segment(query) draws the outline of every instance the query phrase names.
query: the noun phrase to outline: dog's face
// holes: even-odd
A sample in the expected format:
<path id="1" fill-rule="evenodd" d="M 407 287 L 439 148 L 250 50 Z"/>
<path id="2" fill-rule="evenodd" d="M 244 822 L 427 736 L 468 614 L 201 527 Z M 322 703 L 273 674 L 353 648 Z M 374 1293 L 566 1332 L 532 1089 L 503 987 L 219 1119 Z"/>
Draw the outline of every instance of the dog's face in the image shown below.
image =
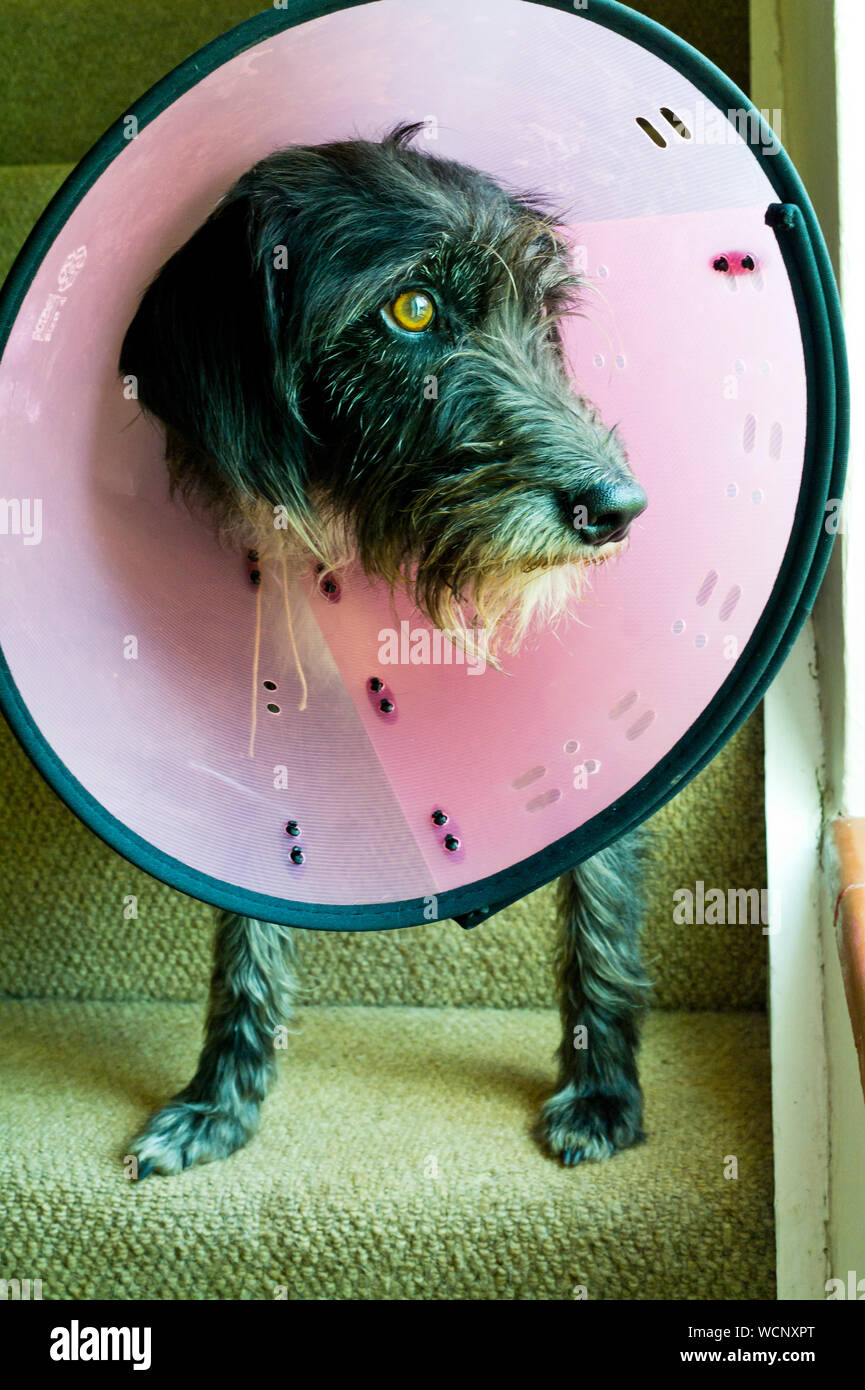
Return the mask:
<path id="1" fill-rule="evenodd" d="M 275 509 L 313 554 L 329 563 L 329 547 L 357 555 L 369 577 L 408 585 L 432 622 L 451 629 L 469 619 L 518 641 L 538 612 L 548 618 L 572 594 L 585 567 L 617 552 L 646 498 L 629 471 L 622 443 L 575 388 L 562 353 L 559 322 L 575 305 L 579 284 L 553 217 L 536 201 L 511 194 L 477 170 L 411 149 L 415 127 L 402 127 L 381 142 L 351 141 L 278 151 L 243 176 L 196 235 L 168 262 L 145 295 L 123 345 L 121 372 L 136 376 L 140 401 L 169 427 L 169 462 L 176 485 L 228 515 Z"/>

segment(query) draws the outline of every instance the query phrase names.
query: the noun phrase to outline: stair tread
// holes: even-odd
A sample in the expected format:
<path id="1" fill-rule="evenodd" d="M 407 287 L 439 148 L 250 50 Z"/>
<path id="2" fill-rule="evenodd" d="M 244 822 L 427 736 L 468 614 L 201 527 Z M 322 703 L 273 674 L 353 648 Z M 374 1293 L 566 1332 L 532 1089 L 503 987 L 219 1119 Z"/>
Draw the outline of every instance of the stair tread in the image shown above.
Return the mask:
<path id="1" fill-rule="evenodd" d="M 302 1009 L 257 1139 L 229 1161 L 131 1187 L 120 1162 L 127 1142 L 150 1109 L 188 1080 L 199 1045 L 203 1012 L 198 1004 L 8 1001 L 0 1005 L 0 1055 L 5 1056 L 0 1178 L 8 1263 L 22 1277 L 42 1277 L 45 1298 L 271 1298 L 279 1285 L 293 1298 L 571 1298 L 574 1285 L 585 1284 L 590 1298 L 773 1298 L 772 1166 L 767 1023 L 764 1014 L 653 1013 L 647 1021 L 642 1064 L 650 1143 L 603 1163 L 566 1171 L 541 1153 L 529 1135 L 540 1104 L 552 1089 L 558 1020 L 554 1010 L 335 1006 Z M 739 1179 L 723 1178 L 727 1155 L 738 1159 Z"/>

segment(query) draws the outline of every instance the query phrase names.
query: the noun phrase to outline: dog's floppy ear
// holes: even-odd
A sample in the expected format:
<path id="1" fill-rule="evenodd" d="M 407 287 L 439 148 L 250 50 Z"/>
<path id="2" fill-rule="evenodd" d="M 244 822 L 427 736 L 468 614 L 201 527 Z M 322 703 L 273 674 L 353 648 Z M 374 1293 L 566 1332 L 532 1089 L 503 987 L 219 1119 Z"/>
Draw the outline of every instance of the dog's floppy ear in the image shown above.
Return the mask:
<path id="1" fill-rule="evenodd" d="M 306 454 L 310 439 L 299 410 L 300 364 L 291 355 L 285 302 L 293 276 L 273 267 L 278 248 L 262 245 L 253 199 L 246 190 L 226 198 L 199 229 L 165 264 L 145 293 L 124 340 L 119 361 L 121 374 L 134 377 L 140 403 L 187 442 L 214 460 L 225 482 L 303 514 L 306 510 Z"/>

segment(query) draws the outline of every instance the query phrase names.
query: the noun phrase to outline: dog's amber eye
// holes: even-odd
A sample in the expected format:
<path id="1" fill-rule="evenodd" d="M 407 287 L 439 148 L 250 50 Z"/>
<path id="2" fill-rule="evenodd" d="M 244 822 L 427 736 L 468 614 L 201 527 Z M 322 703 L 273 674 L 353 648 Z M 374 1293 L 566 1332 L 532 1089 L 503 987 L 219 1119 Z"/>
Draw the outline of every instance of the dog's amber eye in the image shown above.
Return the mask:
<path id="1" fill-rule="evenodd" d="M 432 321 L 435 313 L 435 307 L 431 297 L 422 291 L 412 290 L 401 293 L 389 306 L 389 312 L 396 324 L 405 331 L 420 332 L 427 328 Z"/>

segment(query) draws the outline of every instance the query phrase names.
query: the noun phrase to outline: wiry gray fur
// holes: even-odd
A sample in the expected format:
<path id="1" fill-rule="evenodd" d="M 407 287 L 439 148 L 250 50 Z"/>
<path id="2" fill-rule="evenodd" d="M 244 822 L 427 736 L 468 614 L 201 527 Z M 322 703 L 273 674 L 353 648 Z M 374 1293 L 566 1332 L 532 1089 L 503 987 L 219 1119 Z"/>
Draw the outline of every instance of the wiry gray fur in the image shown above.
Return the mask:
<path id="1" fill-rule="evenodd" d="M 638 1022 L 649 1000 L 651 985 L 643 970 L 639 952 L 641 912 L 637 870 L 641 846 L 634 835 L 624 838 L 578 866 L 560 880 L 561 932 L 559 963 L 560 1009 L 563 1027 L 557 1091 L 543 1109 L 540 1131 L 550 1150 L 568 1164 L 605 1157 L 642 1141 L 642 1095 L 637 1074 Z M 585 1046 L 575 1046 L 576 1032 L 585 1027 Z"/>
<path id="2" fill-rule="evenodd" d="M 274 1077 L 276 1030 L 290 1018 L 296 994 L 293 947 L 290 928 L 224 911 L 219 916 L 214 945 L 214 963 L 204 1045 L 195 1074 L 190 1083 L 151 1119 L 130 1148 L 137 1160 L 139 1180 L 154 1172 L 170 1175 L 190 1166 L 226 1156 L 246 1143 L 258 1128 L 261 1104 Z"/>

